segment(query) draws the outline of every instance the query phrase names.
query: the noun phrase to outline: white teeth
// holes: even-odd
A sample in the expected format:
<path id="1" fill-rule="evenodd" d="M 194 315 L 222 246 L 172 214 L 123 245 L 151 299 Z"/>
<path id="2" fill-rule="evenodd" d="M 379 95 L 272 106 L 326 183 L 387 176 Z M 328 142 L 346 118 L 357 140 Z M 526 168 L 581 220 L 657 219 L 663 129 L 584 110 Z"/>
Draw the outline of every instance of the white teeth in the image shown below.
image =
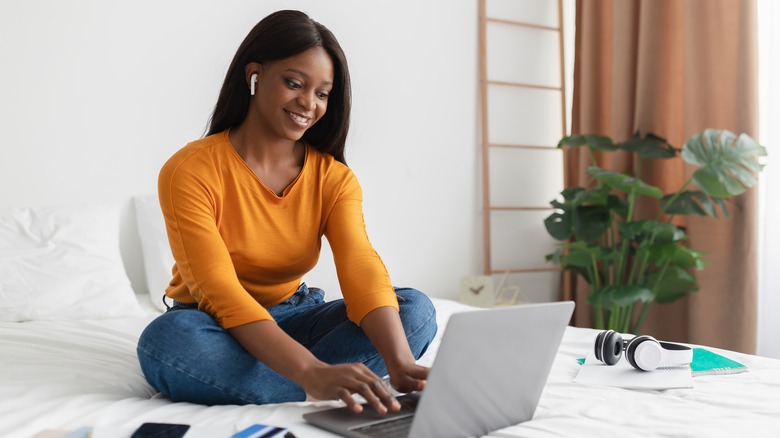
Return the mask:
<path id="1" fill-rule="evenodd" d="M 293 120 L 297 121 L 300 123 L 307 123 L 309 119 L 305 117 L 303 117 L 291 112 L 288 112 Z"/>

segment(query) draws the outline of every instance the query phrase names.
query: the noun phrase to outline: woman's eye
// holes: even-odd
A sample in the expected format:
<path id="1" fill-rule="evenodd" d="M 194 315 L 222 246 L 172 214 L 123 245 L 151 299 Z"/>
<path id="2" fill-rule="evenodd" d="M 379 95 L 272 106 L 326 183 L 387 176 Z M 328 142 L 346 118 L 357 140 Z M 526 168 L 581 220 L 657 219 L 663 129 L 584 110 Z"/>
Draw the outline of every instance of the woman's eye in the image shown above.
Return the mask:
<path id="1" fill-rule="evenodd" d="M 320 100 L 325 100 L 327 99 L 329 95 L 326 93 L 317 93 L 318 98 L 322 99 Z"/>
<path id="2" fill-rule="evenodd" d="M 296 82 L 291 80 L 287 80 L 287 85 L 291 88 L 292 88 L 296 89 L 301 87 L 301 85 Z"/>

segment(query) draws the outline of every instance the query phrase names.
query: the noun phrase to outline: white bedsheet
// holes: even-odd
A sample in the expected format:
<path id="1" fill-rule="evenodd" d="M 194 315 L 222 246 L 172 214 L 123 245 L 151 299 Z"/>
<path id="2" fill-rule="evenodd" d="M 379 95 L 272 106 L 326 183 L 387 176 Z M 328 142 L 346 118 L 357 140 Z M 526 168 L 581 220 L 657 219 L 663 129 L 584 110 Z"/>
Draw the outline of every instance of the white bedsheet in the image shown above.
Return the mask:
<path id="1" fill-rule="evenodd" d="M 136 338 L 153 315 L 144 318 L 76 321 L 37 321 L 21 323 L 0 323 L 0 438 L 30 437 L 45 429 L 74 430 L 88 425 L 105 436 L 126 437 L 143 422 L 180 422 L 199 427 L 214 426 L 216 431 L 236 431 L 255 423 L 287 426 L 300 438 L 334 437 L 328 433 L 306 424 L 301 418 L 302 413 L 324 406 L 337 406 L 337 402 L 295 403 L 261 406 L 203 406 L 185 403 L 173 403 L 156 395 L 141 374 L 135 354 Z M 751 371 L 742 374 L 694 377 L 694 389 L 658 391 L 642 391 L 582 385 L 571 382 L 579 368 L 576 358 L 583 357 L 592 345 L 596 330 L 568 327 L 534 420 L 495 432 L 490 437 L 613 436 L 617 437 L 634 436 L 702 437 L 721 436 L 780 436 L 780 360 L 715 350 L 747 365 Z M 470 308 L 448 300 L 436 300 L 440 332 L 422 362 L 430 365 L 449 314 Z"/>

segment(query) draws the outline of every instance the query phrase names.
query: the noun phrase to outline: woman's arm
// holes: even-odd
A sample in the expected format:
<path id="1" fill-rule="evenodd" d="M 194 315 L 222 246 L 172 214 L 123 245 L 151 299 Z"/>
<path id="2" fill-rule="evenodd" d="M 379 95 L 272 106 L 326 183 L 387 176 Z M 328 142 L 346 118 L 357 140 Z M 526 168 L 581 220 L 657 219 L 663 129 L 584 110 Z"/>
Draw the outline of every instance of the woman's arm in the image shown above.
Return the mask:
<path id="1" fill-rule="evenodd" d="M 359 363 L 330 365 L 319 360 L 309 351 L 279 328 L 275 322 L 270 320 L 262 320 L 227 329 L 231 334 L 249 353 L 281 375 L 299 384 L 307 394 L 322 400 L 332 399 L 344 401 L 355 413 L 362 412 L 362 405 L 353 398 L 352 394 L 360 394 L 378 413 L 385 413 L 389 410 L 400 411 L 400 404 L 387 389 L 380 378 L 364 365 Z"/>
<path id="2" fill-rule="evenodd" d="M 380 307 L 370 312 L 362 319 L 360 326 L 376 348 L 386 363 L 391 382 L 394 388 L 401 392 L 419 391 L 424 388 L 429 371 L 428 367 L 417 365 L 408 343 L 404 329 L 397 310 L 391 307 Z"/>
<path id="3" fill-rule="evenodd" d="M 385 361 L 393 387 L 402 392 L 407 392 L 423 389 L 429 368 L 416 365 L 398 311 L 398 300 L 386 268 L 368 239 L 362 211 L 362 191 L 353 174 L 348 172 L 338 190 L 338 198 L 329 215 L 325 232 L 333 253 L 339 280 L 346 304 L 349 319 L 359 325 Z"/>

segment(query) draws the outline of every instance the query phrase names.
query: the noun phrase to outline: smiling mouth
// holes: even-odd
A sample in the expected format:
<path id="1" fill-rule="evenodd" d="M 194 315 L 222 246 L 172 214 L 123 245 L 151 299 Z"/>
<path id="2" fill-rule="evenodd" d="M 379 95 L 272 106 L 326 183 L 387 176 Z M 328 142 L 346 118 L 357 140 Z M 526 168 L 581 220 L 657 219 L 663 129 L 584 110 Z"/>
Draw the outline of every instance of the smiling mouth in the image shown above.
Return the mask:
<path id="1" fill-rule="evenodd" d="M 306 117 L 292 112 L 285 110 L 289 117 L 300 126 L 304 127 L 308 125 L 311 119 L 310 117 Z"/>

